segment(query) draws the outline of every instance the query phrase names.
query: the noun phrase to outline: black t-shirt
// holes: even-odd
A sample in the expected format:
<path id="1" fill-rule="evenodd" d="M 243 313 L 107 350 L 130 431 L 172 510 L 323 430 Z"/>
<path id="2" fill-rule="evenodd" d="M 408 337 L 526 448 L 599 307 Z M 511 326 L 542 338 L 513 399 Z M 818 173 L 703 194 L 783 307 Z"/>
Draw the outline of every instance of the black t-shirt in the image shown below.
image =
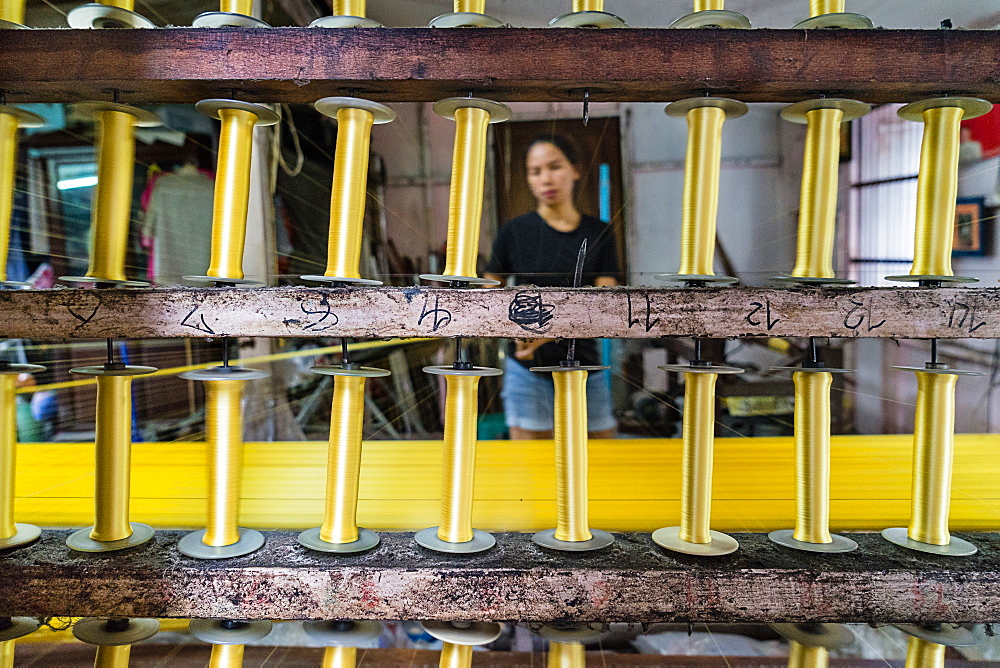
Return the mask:
<path id="1" fill-rule="evenodd" d="M 485 272 L 503 276 L 515 276 L 516 284 L 546 287 L 571 287 L 579 251 L 583 241 L 587 239 L 587 248 L 581 285 L 593 285 L 597 277 L 608 276 L 620 280 L 617 250 L 612 226 L 590 216 L 583 215 L 577 228 L 570 232 L 561 232 L 548 225 L 536 211 L 512 219 L 502 225 L 493 246 L 491 258 Z M 510 350 L 510 356 L 524 366 L 553 366 L 566 357 L 568 342 L 556 341 L 541 345 L 531 360 L 513 358 L 513 346 Z M 581 340 L 577 343 L 576 358 L 586 365 L 598 364 L 600 360 L 594 340 Z"/>

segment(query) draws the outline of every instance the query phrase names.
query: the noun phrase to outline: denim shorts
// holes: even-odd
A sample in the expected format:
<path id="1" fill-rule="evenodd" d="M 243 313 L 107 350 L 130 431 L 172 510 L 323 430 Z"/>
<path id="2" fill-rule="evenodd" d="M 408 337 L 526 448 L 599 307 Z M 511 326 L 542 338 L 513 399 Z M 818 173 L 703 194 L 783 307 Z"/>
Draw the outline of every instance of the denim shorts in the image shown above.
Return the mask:
<path id="1" fill-rule="evenodd" d="M 534 431 L 547 431 L 553 429 L 554 413 L 554 385 L 550 373 L 532 372 L 510 357 L 505 360 L 505 367 L 501 394 L 507 425 Z M 610 391 L 608 384 L 607 371 L 589 372 L 587 383 L 587 397 L 588 431 L 601 431 L 615 428 L 617 423 L 613 415 Z"/>

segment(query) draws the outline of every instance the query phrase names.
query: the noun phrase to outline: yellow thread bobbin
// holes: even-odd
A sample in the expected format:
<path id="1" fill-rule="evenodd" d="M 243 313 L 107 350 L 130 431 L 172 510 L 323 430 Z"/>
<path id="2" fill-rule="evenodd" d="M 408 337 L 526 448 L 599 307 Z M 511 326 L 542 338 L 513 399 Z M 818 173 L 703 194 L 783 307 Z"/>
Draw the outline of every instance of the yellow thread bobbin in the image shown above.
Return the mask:
<path id="1" fill-rule="evenodd" d="M 14 505 L 17 439 L 16 404 L 17 378 L 20 373 L 35 373 L 46 370 L 43 366 L 22 364 L 14 364 L 0 361 L 0 549 L 7 549 L 28 544 L 40 537 L 41 529 L 34 525 L 14 523 Z"/>
<path id="2" fill-rule="evenodd" d="M 334 376 L 334 387 L 331 414 L 325 512 L 322 526 L 301 533 L 297 539 L 303 546 L 317 551 L 347 553 L 368 550 L 378 545 L 380 539 L 375 532 L 357 527 L 356 521 L 364 420 L 365 385 L 367 378 L 389 376 L 389 371 L 349 364 L 338 366 L 319 366 L 311 368 L 314 373 Z"/>
<path id="3" fill-rule="evenodd" d="M 308 27 L 337 28 L 360 27 L 384 27 L 379 22 L 366 18 L 366 0 L 333 0 L 332 15 L 316 19 L 310 23 Z"/>
<path id="4" fill-rule="evenodd" d="M 501 27 L 505 25 L 500 21 L 485 14 L 486 8 L 486 0 L 454 0 L 452 13 L 443 14 L 433 19 L 430 23 L 430 27 L 443 28 L 486 28 Z"/>
<path id="5" fill-rule="evenodd" d="M 800 624 L 770 624 L 772 629 L 789 641 L 790 645 L 789 668 L 827 668 L 829 661 L 829 650 L 845 648 L 855 642 L 855 636 L 849 627 L 840 624 L 818 623 L 802 623 Z"/>
<path id="6" fill-rule="evenodd" d="M 0 0 L 0 29 L 15 29 L 24 28 L 25 0 Z"/>
<path id="7" fill-rule="evenodd" d="M 131 386 L 133 377 L 156 372 L 154 367 L 130 366 L 110 360 L 106 365 L 71 369 L 70 373 L 97 377 L 97 411 L 95 446 L 95 526 L 72 533 L 65 542 L 71 549 L 87 552 L 104 552 L 131 548 L 146 542 L 154 535 L 153 529 L 145 524 L 129 522 L 130 474 L 132 418 Z"/>
<path id="8" fill-rule="evenodd" d="M 246 644 L 265 638 L 272 630 L 272 622 L 265 620 L 250 621 L 218 620 L 191 620 L 189 628 L 191 634 L 196 638 L 213 645 L 209 668 L 241 668 L 243 663 L 244 648 Z"/>
<path id="9" fill-rule="evenodd" d="M 945 652 L 947 647 L 956 647 L 969 646 L 975 644 L 975 638 L 971 632 L 964 628 L 947 626 L 941 624 L 921 625 L 897 624 L 896 628 L 910 636 L 908 643 L 905 668 L 945 668 Z"/>
<path id="10" fill-rule="evenodd" d="M 716 276 L 713 269 L 716 241 L 716 223 L 718 204 L 721 157 L 722 127 L 727 118 L 736 118 L 747 113 L 747 106 L 741 102 L 724 98 L 705 97 L 682 100 L 668 105 L 665 112 L 672 117 L 686 117 L 688 125 L 688 139 L 686 153 L 684 187 L 682 199 L 681 260 L 679 273 L 657 275 L 660 280 L 684 282 L 688 287 L 701 287 L 709 283 L 735 283 L 737 279 L 725 276 Z"/>
<path id="11" fill-rule="evenodd" d="M 715 416 L 715 385 L 719 374 L 742 374 L 743 369 L 715 365 L 697 358 L 688 365 L 669 365 L 658 367 L 667 371 L 683 373 L 685 389 L 682 424 L 683 449 L 681 512 L 681 526 L 657 529 L 652 535 L 652 540 L 662 547 L 679 552 L 701 556 L 719 556 L 731 553 L 739 548 L 738 542 L 730 536 L 710 529 Z"/>
<path id="12" fill-rule="evenodd" d="M 848 284 L 854 281 L 836 278 L 833 268 L 833 252 L 835 243 L 841 124 L 861 117 L 870 111 L 870 105 L 853 100 L 828 98 L 799 102 L 782 109 L 782 118 L 788 121 L 807 125 L 801 186 L 796 263 L 791 276 L 777 276 L 775 280 L 806 284 Z"/>
<path id="13" fill-rule="evenodd" d="M 951 264 L 958 176 L 958 158 L 961 121 L 978 117 L 992 110 L 991 102 L 973 98 L 944 97 L 928 99 L 906 105 L 897 112 L 902 119 L 924 123 L 917 188 L 914 261 L 909 274 L 888 276 L 887 280 L 917 282 L 925 286 L 939 286 L 943 283 L 956 282 L 976 282 L 976 278 L 955 276 Z"/>
<path id="14" fill-rule="evenodd" d="M 18 136 L 17 132 L 19 128 L 40 127 L 45 124 L 42 117 L 13 106 L 0 105 L 0 284 L 12 287 L 24 287 L 27 283 L 7 281 L 6 264 L 8 254 L 11 220 L 13 210 L 14 194 L 17 172 Z"/>
<path id="15" fill-rule="evenodd" d="M 201 559 L 219 559 L 245 555 L 255 551 L 264 545 L 264 537 L 259 531 L 238 527 L 240 481 L 243 461 L 243 388 L 246 381 L 269 377 L 266 371 L 226 366 L 187 372 L 178 375 L 183 379 L 205 382 L 205 418 L 206 440 L 209 446 L 209 481 L 208 516 L 206 529 L 185 535 L 178 543 L 178 550 L 188 556 Z"/>
<path id="16" fill-rule="evenodd" d="M 509 120 L 512 111 L 505 105 L 487 99 L 471 98 L 446 98 L 433 104 L 435 113 L 456 121 L 456 131 L 452 166 L 445 270 L 443 274 L 424 274 L 419 277 L 425 280 L 447 282 L 457 285 L 495 285 L 499 282 L 478 277 L 476 270 L 483 202 L 488 124 Z"/>
<path id="17" fill-rule="evenodd" d="M 442 476 L 441 522 L 439 526 L 422 530 L 415 535 L 415 541 L 423 547 L 437 551 L 455 553 L 472 553 L 487 550 L 495 545 L 495 537 L 472 527 L 476 446 L 476 430 L 478 414 L 478 384 L 481 377 L 502 375 L 501 369 L 473 366 L 466 362 L 457 362 L 452 366 L 430 366 L 422 368 L 425 373 L 444 376 L 447 385 L 446 396 Z"/>
<path id="18" fill-rule="evenodd" d="M 682 17 L 673 22 L 669 27 L 682 29 L 693 28 L 717 28 L 748 29 L 752 27 L 749 20 L 741 14 L 724 9 L 724 0 L 693 0 L 693 12 Z"/>
<path id="19" fill-rule="evenodd" d="M 236 27 L 253 28 L 259 28 L 270 27 L 266 22 L 252 16 L 253 10 L 253 0 L 220 0 L 220 11 L 206 12 L 196 17 L 193 22 L 193 27 L 210 28 Z"/>
<path id="20" fill-rule="evenodd" d="M 601 636 L 601 630 L 600 625 L 583 625 L 543 626 L 537 629 L 537 634 L 549 642 L 547 664 L 548 668 L 585 668 L 586 664 L 584 643 L 597 642 Z"/>
<path id="21" fill-rule="evenodd" d="M 150 20 L 134 11 L 134 0 L 100 0 L 96 3 L 90 3 L 78 6 L 69 11 L 66 17 L 68 25 L 72 28 L 84 29 L 93 28 L 97 29 L 108 28 L 112 29 L 133 28 L 152 28 L 157 27 Z"/>
<path id="22" fill-rule="evenodd" d="M 550 21 L 549 27 L 560 28 L 624 28 L 628 25 L 619 17 L 604 11 L 604 0 L 573 0 L 571 12 L 558 16 Z"/>
<path id="23" fill-rule="evenodd" d="M 364 219 L 370 146 L 371 125 L 388 123 L 396 118 L 395 112 L 383 105 L 363 99 L 344 97 L 329 97 L 317 101 L 314 106 L 321 113 L 338 121 L 338 128 L 331 196 L 328 260 L 325 275 L 305 275 L 303 279 L 347 285 L 381 285 L 381 281 L 363 279 L 358 271 L 362 248 Z"/>
<path id="24" fill-rule="evenodd" d="M 441 658 L 439 662 L 439 668 L 471 668 L 472 662 L 472 648 L 493 642 L 500 636 L 501 628 L 499 624 L 487 622 L 468 623 L 464 622 L 422 622 L 422 626 L 427 633 L 443 642 Z"/>
<path id="25" fill-rule="evenodd" d="M 322 668 L 354 668 L 356 664 L 356 651 L 358 647 L 375 647 L 382 630 L 381 623 L 373 621 L 316 621 L 303 623 L 304 630 L 311 640 L 318 642 L 326 647 L 322 661 Z"/>
<path id="26" fill-rule="evenodd" d="M 158 619 L 140 618 L 113 618 L 109 619 L 97 618 L 85 618 L 78 621 L 73 627 L 73 635 L 80 641 L 97 646 L 94 668 L 128 668 L 131 645 L 153 637 L 159 630 L 159 623 Z"/>
<path id="27" fill-rule="evenodd" d="M 39 628 L 40 624 L 36 619 L 29 617 L 0 617 L 0 668 L 14 668 L 15 640 L 30 634 Z"/>
<path id="28" fill-rule="evenodd" d="M 561 366 L 531 367 L 532 372 L 552 373 L 554 388 L 554 430 L 557 496 L 557 528 L 536 533 L 532 538 L 535 543 L 546 548 L 564 551 L 592 551 L 612 545 L 615 539 L 609 532 L 589 529 L 588 442 L 588 427 L 586 382 L 590 371 L 607 370 L 607 366 L 586 366 L 566 364 Z"/>
<path id="29" fill-rule="evenodd" d="M 205 115 L 220 120 L 222 124 L 219 144 L 217 172 L 214 195 L 210 266 L 206 275 L 185 276 L 185 280 L 213 282 L 217 285 L 255 284 L 259 282 L 245 279 L 242 267 L 247 225 L 251 165 L 254 127 L 272 125 L 279 121 L 279 116 L 268 106 L 234 100 L 212 99 L 197 103 L 196 108 Z"/>
<path id="30" fill-rule="evenodd" d="M 134 127 L 153 127 L 161 124 L 160 118 L 150 112 L 118 103 L 90 102 L 75 105 L 74 110 L 93 119 L 97 122 L 97 180 L 91 212 L 90 243 L 90 263 L 85 276 L 63 276 L 61 280 L 77 283 L 91 283 L 100 285 L 146 286 L 147 282 L 127 280 L 125 271 L 132 203 L 133 174 L 135 159 Z"/>
<path id="31" fill-rule="evenodd" d="M 802 21 L 795 25 L 794 28 L 806 29 L 815 28 L 866 29 L 870 29 L 874 27 L 870 19 L 862 15 L 845 12 L 845 0 L 809 0 L 810 18 Z"/>

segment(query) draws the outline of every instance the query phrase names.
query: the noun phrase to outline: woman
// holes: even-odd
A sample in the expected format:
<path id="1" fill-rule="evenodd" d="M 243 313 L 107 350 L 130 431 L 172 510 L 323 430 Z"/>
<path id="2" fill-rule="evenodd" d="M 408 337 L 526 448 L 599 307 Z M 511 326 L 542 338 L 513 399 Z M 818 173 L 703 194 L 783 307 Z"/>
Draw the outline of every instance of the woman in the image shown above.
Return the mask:
<path id="1" fill-rule="evenodd" d="M 619 272 L 614 234 L 611 226 L 578 211 L 574 202 L 574 190 L 580 175 L 577 153 L 569 141 L 559 136 L 546 136 L 535 140 L 529 147 L 526 158 L 528 184 L 537 202 L 536 210 L 510 220 L 500 228 L 486 272 L 487 277 L 502 281 L 512 275 L 518 285 L 571 287 L 580 247 L 586 239 L 587 248 L 583 271 L 583 285 L 617 286 Z M 506 360 L 502 394 L 511 439 L 552 438 L 554 389 L 550 374 L 529 372 L 529 366 L 557 366 L 567 355 L 567 342 L 548 339 L 517 341 Z M 614 437 L 617 425 L 611 410 L 611 398 L 605 371 L 590 373 L 587 383 L 588 407 L 588 429 L 592 438 Z M 596 341 L 579 340 L 575 358 L 585 365 L 600 364 Z"/>

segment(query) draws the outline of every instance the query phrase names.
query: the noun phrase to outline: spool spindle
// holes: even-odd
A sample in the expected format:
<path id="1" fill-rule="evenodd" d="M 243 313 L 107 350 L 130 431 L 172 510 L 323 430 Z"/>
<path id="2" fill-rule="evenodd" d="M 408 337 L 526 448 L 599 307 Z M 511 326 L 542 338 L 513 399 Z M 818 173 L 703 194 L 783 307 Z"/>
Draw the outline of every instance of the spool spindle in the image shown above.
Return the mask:
<path id="1" fill-rule="evenodd" d="M 537 629 L 537 634 L 549 642 L 547 664 L 547 668 L 585 668 L 586 662 L 584 644 L 598 641 L 602 633 L 600 625 L 594 624 L 583 625 L 543 626 Z"/>
<path id="2" fill-rule="evenodd" d="M 246 235 L 254 126 L 274 125 L 279 121 L 279 116 L 269 106 L 228 99 L 201 100 L 196 107 L 201 113 L 222 122 L 214 196 L 210 265 L 206 275 L 185 276 L 185 280 L 213 282 L 217 285 L 251 285 L 259 282 L 244 278 L 242 267 Z"/>
<path id="3" fill-rule="evenodd" d="M 558 16 L 550 21 L 549 27 L 560 28 L 624 28 L 628 25 L 620 18 L 610 13 L 604 11 L 604 0 L 573 0 L 571 12 Z"/>
<path id="4" fill-rule="evenodd" d="M 796 263 L 791 276 L 777 276 L 775 280 L 806 284 L 851 284 L 852 280 L 836 278 L 833 268 L 833 254 L 835 239 L 839 166 L 840 160 L 840 125 L 866 115 L 871 106 L 854 100 L 831 98 L 823 98 L 796 103 L 785 108 L 780 112 L 784 120 L 807 125 L 801 186 Z"/>
<path id="5" fill-rule="evenodd" d="M 362 245 L 371 131 L 372 125 L 388 123 L 396 118 L 395 112 L 383 105 L 363 99 L 346 97 L 329 97 L 317 101 L 314 106 L 321 113 L 338 121 L 338 127 L 331 196 L 328 260 L 324 275 L 304 275 L 302 279 L 346 285 L 381 285 L 381 281 L 365 279 L 360 276 L 359 267 Z"/>
<path id="6" fill-rule="evenodd" d="M 40 624 L 36 619 L 29 617 L 0 617 L 0 668 L 15 668 L 14 660 L 15 640 L 32 633 L 39 628 Z"/>
<path id="7" fill-rule="evenodd" d="M 794 28 L 808 29 L 815 28 L 866 29 L 870 29 L 874 27 L 870 19 L 862 15 L 845 12 L 845 0 L 809 0 L 810 18 L 802 21 L 795 25 Z"/>
<path id="8" fill-rule="evenodd" d="M 153 637 L 159 630 L 159 623 L 158 619 L 140 618 L 85 618 L 78 621 L 73 627 L 73 635 L 80 641 L 97 646 L 94 668 L 128 668 L 131 645 Z"/>
<path id="9" fill-rule="evenodd" d="M 0 0 L 0 29 L 24 29 L 25 0 Z"/>
<path id="10" fill-rule="evenodd" d="M 303 627 L 310 639 L 319 642 L 325 646 L 322 668 L 354 668 L 356 664 L 356 649 L 360 647 L 371 647 L 379 638 L 382 628 L 380 622 L 370 621 L 318 621 L 316 622 L 304 622 Z"/>
<path id="11" fill-rule="evenodd" d="M 730 536 L 710 529 L 714 444 L 715 410 L 715 385 L 719 374 L 742 374 L 744 369 L 716 365 L 700 359 L 700 346 L 696 346 L 696 358 L 687 365 L 669 365 L 658 367 L 667 371 L 684 373 L 685 389 L 682 423 L 683 450 L 682 471 L 681 526 L 657 529 L 652 535 L 652 540 L 662 547 L 678 552 L 700 556 L 719 556 L 732 553 L 738 549 L 738 542 Z"/>
<path id="12" fill-rule="evenodd" d="M 97 385 L 95 450 L 95 526 L 74 532 L 65 541 L 71 549 L 86 552 L 105 552 L 131 548 L 146 542 L 154 536 L 154 530 L 147 525 L 129 521 L 130 480 L 132 417 L 132 379 L 137 376 L 147 375 L 156 371 L 154 367 L 130 366 L 113 360 L 109 340 L 109 360 L 105 365 L 72 369 L 69 373 L 96 377 Z"/>
<path id="13" fill-rule="evenodd" d="M 724 0 L 693 0 L 693 12 L 682 17 L 673 22 L 669 27 L 682 29 L 695 28 L 719 28 L 748 29 L 752 27 L 749 20 L 741 14 L 724 9 Z"/>
<path id="14" fill-rule="evenodd" d="M 247 28 L 262 28 L 271 27 L 265 22 L 252 16 L 253 10 L 253 0 L 220 0 L 220 10 L 216 11 L 203 13 L 196 17 L 192 23 L 193 27 L 210 28 L 242 27 Z"/>
<path id="15" fill-rule="evenodd" d="M 503 27 L 503 22 L 485 14 L 486 8 L 486 0 L 454 0 L 452 13 L 443 14 L 433 19 L 429 25 L 436 28 L 484 28 Z"/>
<path id="16" fill-rule="evenodd" d="M 436 102 L 433 107 L 435 113 L 457 122 L 452 165 L 445 269 L 443 274 L 424 274 L 419 277 L 425 280 L 447 282 L 457 285 L 498 285 L 498 281 L 478 277 L 476 270 L 483 202 L 488 124 L 507 121 L 513 112 L 505 105 L 485 99 L 470 98 L 449 98 Z"/>
<path id="17" fill-rule="evenodd" d="M 384 27 L 379 22 L 366 18 L 366 0 L 333 0 L 332 15 L 316 19 L 310 23 L 308 27 L 337 28 L 362 27 Z"/>
<path id="18" fill-rule="evenodd" d="M 28 283 L 7 281 L 6 269 L 17 172 L 18 138 L 18 129 L 44 126 L 44 119 L 36 114 L 9 105 L 0 105 L 0 285 L 11 287 L 24 287 Z"/>
<path id="19" fill-rule="evenodd" d="M 427 633 L 443 642 L 441 658 L 439 664 L 439 668 L 471 668 L 472 662 L 472 647 L 484 645 L 494 641 L 500 636 L 501 628 L 499 624 L 487 622 L 464 623 L 460 622 L 422 622 L 422 626 Z"/>
<path id="20" fill-rule="evenodd" d="M 723 284 L 737 282 L 737 278 L 714 275 L 714 264 L 721 156 L 722 129 L 726 118 L 737 118 L 747 113 L 748 107 L 741 102 L 724 98 L 705 97 L 682 100 L 668 105 L 665 112 L 672 117 L 686 117 L 688 125 L 688 137 L 686 153 L 684 187 L 682 201 L 681 262 L 678 273 L 657 275 L 660 280 L 682 282 L 689 287 L 702 287 L 709 283 Z"/>
<path id="21" fill-rule="evenodd" d="M 14 523 L 14 508 L 17 438 L 16 410 L 17 376 L 22 373 L 35 373 L 46 370 L 42 366 L 23 364 L 12 364 L 6 361 L 0 361 L 0 549 L 8 549 L 32 543 L 40 536 L 41 529 L 34 525 Z"/>
<path id="22" fill-rule="evenodd" d="M 988 101 L 973 98 L 945 97 L 927 99 L 906 105 L 897 112 L 900 117 L 907 120 L 924 123 L 917 188 L 914 261 L 909 274 L 888 276 L 887 280 L 916 282 L 923 286 L 939 286 L 944 283 L 977 282 L 976 278 L 955 276 L 951 264 L 958 177 L 958 158 L 961 121 L 978 117 L 989 112 L 993 107 Z"/>
<path id="23" fill-rule="evenodd" d="M 213 645 L 209 668 L 241 668 L 243 664 L 244 645 L 264 638 L 272 631 L 272 622 L 267 620 L 247 621 L 198 619 L 191 621 L 189 628 L 191 634 L 196 638 Z"/>
<path id="24" fill-rule="evenodd" d="M 905 668 L 944 668 L 946 648 L 966 646 L 975 644 L 975 638 L 972 633 L 961 627 L 947 627 L 940 624 L 926 625 L 910 625 L 896 624 L 896 628 L 909 635 L 908 645 Z"/>
<path id="25" fill-rule="evenodd" d="M 74 105 L 75 111 L 96 121 L 97 182 L 91 209 L 90 248 L 90 263 L 84 276 L 63 276 L 60 280 L 76 283 L 87 283 L 102 286 L 112 285 L 130 287 L 147 286 L 147 282 L 127 279 L 125 269 L 132 205 L 133 175 L 135 159 L 135 127 L 158 127 L 162 122 L 155 114 L 135 107 L 111 102 L 88 102 Z"/>
<path id="26" fill-rule="evenodd" d="M 826 668 L 829 663 L 829 650 L 840 649 L 851 645 L 855 640 L 855 636 L 849 627 L 840 624 L 818 623 L 802 623 L 798 624 L 771 624 L 770 627 L 790 642 L 789 668 Z"/>
<path id="27" fill-rule="evenodd" d="M 91 28 L 100 29 L 156 28 L 155 24 L 145 17 L 134 11 L 134 0 L 101 0 L 96 3 L 89 3 L 75 7 L 65 17 L 70 28 L 85 29 Z"/>
<path id="28" fill-rule="evenodd" d="M 245 555 L 255 551 L 264 545 L 264 537 L 259 531 L 238 527 L 240 483 L 243 460 L 243 387 L 247 381 L 269 377 L 270 373 L 259 370 L 229 366 L 226 358 L 222 367 L 180 373 L 179 378 L 205 382 L 206 397 L 205 412 L 206 438 L 209 448 L 209 490 L 207 528 L 203 530 L 187 534 L 178 543 L 178 550 L 188 556 L 201 559 L 219 559 Z"/>

